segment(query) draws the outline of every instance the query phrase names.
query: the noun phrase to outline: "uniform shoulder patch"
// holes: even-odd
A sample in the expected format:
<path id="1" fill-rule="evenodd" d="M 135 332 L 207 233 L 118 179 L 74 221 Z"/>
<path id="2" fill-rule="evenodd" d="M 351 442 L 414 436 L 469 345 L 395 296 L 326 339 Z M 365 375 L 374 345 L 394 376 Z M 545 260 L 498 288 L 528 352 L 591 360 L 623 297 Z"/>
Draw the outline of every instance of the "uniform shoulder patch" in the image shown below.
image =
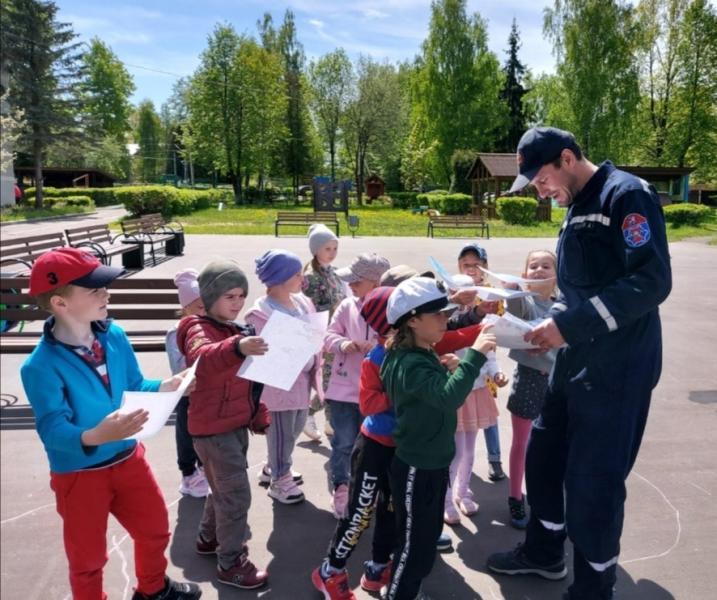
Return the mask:
<path id="1" fill-rule="evenodd" d="M 651 239 L 651 233 L 648 221 L 646 217 L 638 213 L 630 213 L 624 219 L 621 227 L 625 243 L 632 248 L 636 248 L 644 245 Z"/>

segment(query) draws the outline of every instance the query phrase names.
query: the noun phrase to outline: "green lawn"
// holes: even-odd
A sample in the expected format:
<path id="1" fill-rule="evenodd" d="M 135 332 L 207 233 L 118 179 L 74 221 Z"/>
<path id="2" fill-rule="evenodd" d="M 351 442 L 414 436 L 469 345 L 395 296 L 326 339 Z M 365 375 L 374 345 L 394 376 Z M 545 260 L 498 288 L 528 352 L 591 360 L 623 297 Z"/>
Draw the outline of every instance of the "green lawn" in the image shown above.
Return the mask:
<path id="1" fill-rule="evenodd" d="M 186 233 L 224 234 L 274 234 L 274 222 L 277 210 L 291 210 L 299 212 L 311 212 L 311 208 L 257 208 L 233 207 L 220 211 L 215 208 L 205 209 L 178 218 L 185 226 Z M 363 236 L 426 236 L 428 219 L 426 215 L 412 214 L 410 210 L 395 209 L 385 206 L 372 206 L 368 207 L 351 207 L 350 214 L 359 217 L 360 222 L 357 234 Z M 507 225 L 498 220 L 490 222 L 491 236 L 502 237 L 551 237 L 557 234 L 564 211 L 559 208 L 554 214 L 555 223 L 542 223 L 529 227 Z M 435 229 L 435 237 L 454 237 L 461 234 L 471 238 L 471 230 Z M 301 235 L 306 233 L 306 226 L 281 226 L 280 234 Z M 341 213 L 340 213 L 341 235 L 351 235 Z"/>
<path id="2" fill-rule="evenodd" d="M 188 215 L 178 217 L 189 234 L 236 234 L 273 235 L 276 210 L 293 210 L 299 212 L 312 212 L 308 207 L 288 208 L 282 207 L 273 208 L 231 207 L 220 211 L 216 208 L 204 209 Z M 357 234 L 363 236 L 409 236 L 426 237 L 427 219 L 426 215 L 412 214 L 410 210 L 395 209 L 385 206 L 351 207 L 350 213 L 359 217 L 360 223 Z M 500 220 L 489 221 L 491 237 L 556 237 L 566 210 L 559 208 L 552 211 L 552 222 L 526 226 L 509 225 Z M 713 222 L 701 227 L 684 227 L 674 228 L 668 225 L 668 237 L 670 241 L 677 241 L 690 237 L 706 237 L 714 244 L 717 239 L 717 223 Z M 435 237 L 473 236 L 472 230 L 435 229 Z M 306 226 L 282 226 L 279 234 L 302 235 L 306 233 Z M 342 236 L 350 234 L 344 220 L 340 218 Z"/>
<path id="3" fill-rule="evenodd" d="M 0 222 L 9 222 L 61 216 L 96 211 L 95 207 L 61 206 L 49 208 L 37 209 L 26 206 L 14 206 L 16 207 L 3 208 L 0 212 Z"/>

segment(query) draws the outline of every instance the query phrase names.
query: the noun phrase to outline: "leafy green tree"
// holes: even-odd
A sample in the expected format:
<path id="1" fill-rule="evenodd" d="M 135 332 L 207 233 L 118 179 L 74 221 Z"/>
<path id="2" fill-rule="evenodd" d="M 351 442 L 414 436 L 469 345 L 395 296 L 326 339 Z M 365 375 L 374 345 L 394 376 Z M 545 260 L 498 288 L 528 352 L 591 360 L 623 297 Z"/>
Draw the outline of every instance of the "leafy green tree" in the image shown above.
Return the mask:
<path id="1" fill-rule="evenodd" d="M 431 7 L 431 18 L 428 36 L 423 45 L 419 72 L 415 79 L 413 119 L 424 124 L 424 145 L 429 146 L 436 140 L 436 179 L 448 185 L 452 174 L 451 157 L 456 149 L 492 149 L 504 127 L 506 116 L 505 104 L 498 98 L 504 82 L 496 56 L 488 50 L 486 24 L 477 12 L 471 19 L 466 15 L 466 0 L 433 0 Z"/>
<path id="2" fill-rule="evenodd" d="M 35 202 L 38 209 L 43 205 L 42 169 L 48 148 L 57 141 L 82 140 L 82 103 L 76 92 L 79 81 L 83 78 L 80 44 L 74 41 L 76 37 L 69 24 L 56 21 L 57 7 L 54 3 L 35 0 L 3 0 L 1 7 L 0 31 L 4 57 L 9 63 L 11 75 L 8 100 L 11 109 L 21 109 L 24 114 L 22 131 L 18 138 L 18 149 L 30 153 L 35 168 L 36 190 Z"/>
<path id="3" fill-rule="evenodd" d="M 279 56 L 259 46 L 254 40 L 238 35 L 230 25 L 220 25 L 209 37 L 207 49 L 203 52 L 200 65 L 192 78 L 186 98 L 189 111 L 189 127 L 193 151 L 204 163 L 225 175 L 232 184 L 237 202 L 242 198 L 243 183 L 247 182 L 251 174 L 269 174 L 271 164 L 285 135 L 286 97 L 283 76 L 283 67 Z"/>
<path id="4" fill-rule="evenodd" d="M 308 71 L 308 77 L 312 90 L 310 102 L 322 138 L 327 147 L 329 154 L 331 177 L 334 181 L 336 177 L 336 162 L 341 120 L 347 106 L 352 77 L 352 65 L 344 50 L 340 48 L 323 56 L 316 62 L 310 65 Z"/>
<path id="5" fill-rule="evenodd" d="M 282 170 L 291 177 L 294 194 L 298 195 L 298 189 L 302 177 L 312 171 L 316 165 L 316 152 L 313 146 L 315 142 L 315 135 L 308 110 L 307 97 L 307 83 L 303 73 L 305 66 L 305 57 L 302 44 L 298 41 L 294 13 L 287 8 L 283 23 L 277 32 L 274 28 L 271 14 L 265 13 L 262 21 L 257 22 L 263 47 L 268 51 L 277 53 L 281 58 L 284 69 L 284 78 L 287 99 L 286 126 L 289 135 L 281 148 L 280 159 Z"/>
<path id="6" fill-rule="evenodd" d="M 87 112 L 93 120 L 93 130 L 104 135 L 110 135 L 121 141 L 130 129 L 129 119 L 132 109 L 130 97 L 136 89 L 132 78 L 122 63 L 108 46 L 97 38 L 93 38 L 83 58 L 86 73 L 80 87 Z"/>
<path id="7" fill-rule="evenodd" d="M 153 182 L 163 167 L 164 159 L 161 147 L 163 138 L 162 127 L 160 119 L 151 100 L 143 100 L 137 108 L 137 121 L 136 139 L 139 146 L 137 157 L 140 163 L 140 178 L 146 182 Z"/>
<path id="8" fill-rule="evenodd" d="M 643 0 L 638 8 L 644 33 L 645 49 L 642 61 L 642 98 L 639 123 L 641 127 L 635 157 L 640 162 L 659 165 L 697 166 L 695 177 L 706 181 L 717 176 L 715 140 L 717 133 L 717 34 L 715 9 L 704 0 Z"/>
<path id="9" fill-rule="evenodd" d="M 358 205 L 362 204 L 363 184 L 367 171 L 367 160 L 372 150 L 378 152 L 382 145 L 388 142 L 392 128 L 401 117 L 401 92 L 397 73 L 394 66 L 386 63 L 380 64 L 367 57 L 360 57 L 356 66 L 357 76 L 355 85 L 351 89 L 349 99 L 342 121 L 342 129 L 344 133 L 344 142 L 351 162 L 356 188 Z"/>
<path id="10" fill-rule="evenodd" d="M 567 127 L 574 133 L 588 156 L 597 161 L 609 158 L 621 162 L 628 156 L 632 145 L 633 124 L 639 101 L 639 80 L 636 53 L 639 48 L 641 32 L 632 6 L 621 0 L 555 0 L 554 7 L 545 10 L 544 32 L 552 40 L 557 61 L 557 74 L 561 78 L 569 112 Z"/>

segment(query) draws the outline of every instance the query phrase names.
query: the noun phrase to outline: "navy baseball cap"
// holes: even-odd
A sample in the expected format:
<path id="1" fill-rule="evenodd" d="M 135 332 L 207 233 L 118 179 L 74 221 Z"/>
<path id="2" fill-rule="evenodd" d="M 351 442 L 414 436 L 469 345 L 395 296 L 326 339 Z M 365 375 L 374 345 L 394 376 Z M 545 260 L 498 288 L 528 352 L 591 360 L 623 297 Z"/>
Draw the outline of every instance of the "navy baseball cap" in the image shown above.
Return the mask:
<path id="1" fill-rule="evenodd" d="M 522 190 L 528 185 L 542 167 L 558 158 L 564 149 L 580 150 L 573 133 L 551 127 L 534 127 L 525 132 L 519 142 L 517 149 L 517 157 L 519 174 L 513 183 L 509 191 L 511 193 Z"/>

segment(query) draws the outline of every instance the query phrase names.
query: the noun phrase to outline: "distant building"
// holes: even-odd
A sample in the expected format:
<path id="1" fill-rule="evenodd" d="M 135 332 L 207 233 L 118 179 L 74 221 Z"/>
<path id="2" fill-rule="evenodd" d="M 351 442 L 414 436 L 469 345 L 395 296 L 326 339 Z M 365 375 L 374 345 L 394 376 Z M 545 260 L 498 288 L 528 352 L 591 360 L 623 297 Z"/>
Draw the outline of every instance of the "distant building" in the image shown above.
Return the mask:
<path id="1" fill-rule="evenodd" d="M 67 188 L 70 187 L 113 187 L 115 178 L 103 171 L 93 168 L 73 168 L 51 167 L 43 167 L 43 185 L 47 187 Z M 35 170 L 33 166 L 25 166 L 23 167 L 15 166 L 15 174 L 19 181 L 26 187 L 36 185 L 35 176 Z"/>
<path id="2" fill-rule="evenodd" d="M 518 173 L 515 154 L 509 153 L 479 153 L 476 157 L 467 176 L 472 183 L 472 192 L 474 204 L 481 204 L 486 194 L 492 195 L 496 198 L 508 190 Z M 628 165 L 616 167 L 633 174 L 645 180 L 654 186 L 664 203 L 677 202 L 687 202 L 689 198 L 689 175 L 694 169 L 690 167 L 650 167 Z"/>

